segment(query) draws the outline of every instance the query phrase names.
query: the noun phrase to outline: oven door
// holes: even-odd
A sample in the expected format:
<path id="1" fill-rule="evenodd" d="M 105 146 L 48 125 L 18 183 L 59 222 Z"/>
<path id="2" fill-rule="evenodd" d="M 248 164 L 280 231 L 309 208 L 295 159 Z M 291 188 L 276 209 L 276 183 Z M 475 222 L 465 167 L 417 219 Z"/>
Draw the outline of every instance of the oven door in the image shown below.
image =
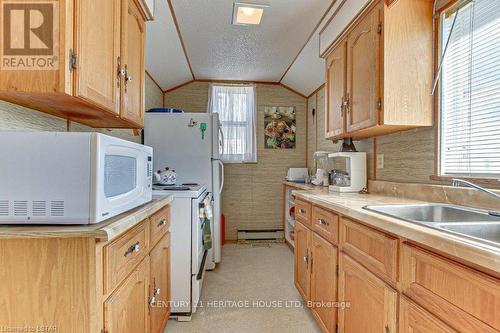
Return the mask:
<path id="1" fill-rule="evenodd" d="M 95 204 L 95 222 L 101 221 L 136 207 L 152 200 L 152 148 L 126 141 L 103 135 L 96 135 L 94 144 L 90 148 L 95 150 L 92 155 L 95 156 L 94 165 L 92 169 L 95 189 L 95 200 L 90 201 Z"/>

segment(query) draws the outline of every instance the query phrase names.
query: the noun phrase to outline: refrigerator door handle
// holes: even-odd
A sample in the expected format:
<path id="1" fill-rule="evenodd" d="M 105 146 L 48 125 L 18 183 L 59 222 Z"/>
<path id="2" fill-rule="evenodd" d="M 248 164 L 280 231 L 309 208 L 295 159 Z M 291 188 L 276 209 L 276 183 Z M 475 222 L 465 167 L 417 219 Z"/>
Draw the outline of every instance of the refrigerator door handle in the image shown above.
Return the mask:
<path id="1" fill-rule="evenodd" d="M 219 123 L 219 127 L 220 139 L 219 137 L 220 143 L 220 149 L 221 149 L 220 153 L 221 157 L 220 155 L 221 158 L 224 153 L 224 134 L 222 129 L 222 125 L 220 124 Z"/>
<path id="2" fill-rule="evenodd" d="M 221 168 L 221 182 L 219 190 L 219 194 L 221 194 L 224 186 L 224 165 L 222 161 L 220 160 L 218 160 L 218 162 Z"/>

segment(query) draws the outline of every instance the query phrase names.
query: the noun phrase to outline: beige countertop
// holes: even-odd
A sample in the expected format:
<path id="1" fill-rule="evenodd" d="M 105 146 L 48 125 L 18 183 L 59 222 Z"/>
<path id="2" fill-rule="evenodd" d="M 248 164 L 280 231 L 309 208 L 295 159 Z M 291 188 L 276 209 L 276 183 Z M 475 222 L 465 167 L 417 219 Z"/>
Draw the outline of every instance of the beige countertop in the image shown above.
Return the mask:
<path id="1" fill-rule="evenodd" d="M 304 190 L 298 190 L 293 192 L 296 197 L 308 200 L 319 206 L 330 209 L 350 218 L 355 219 L 379 229 L 433 249 L 444 254 L 467 262 L 473 266 L 485 269 L 489 272 L 500 276 L 500 247 L 489 245 L 463 237 L 402 220 L 393 218 L 363 209 L 366 205 L 389 204 L 428 203 L 428 202 L 400 198 L 376 194 L 334 193 L 322 188 L 313 188 Z"/>
<path id="2" fill-rule="evenodd" d="M 48 226 L 38 225 L 33 226 L 27 225 L 0 225 L 0 240 L 5 239 L 32 238 L 62 238 L 89 237 L 98 239 L 102 241 L 110 241 L 139 223 L 152 214 L 173 201 L 173 196 L 169 196 L 153 197 L 152 201 L 126 212 L 106 220 L 97 224 L 81 225 L 52 225 Z"/>

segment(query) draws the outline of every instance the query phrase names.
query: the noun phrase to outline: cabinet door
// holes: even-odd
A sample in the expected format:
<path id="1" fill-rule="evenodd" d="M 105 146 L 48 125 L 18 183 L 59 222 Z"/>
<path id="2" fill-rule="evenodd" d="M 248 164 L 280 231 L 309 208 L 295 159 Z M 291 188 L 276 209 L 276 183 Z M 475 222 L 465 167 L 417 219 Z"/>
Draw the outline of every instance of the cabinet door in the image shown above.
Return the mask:
<path id="1" fill-rule="evenodd" d="M 309 251 L 311 240 L 311 231 L 299 222 L 296 222 L 295 227 L 295 246 L 294 250 L 295 262 L 295 284 L 298 290 L 304 299 L 308 302 L 310 293 L 310 251 Z"/>
<path id="2" fill-rule="evenodd" d="M 118 64 L 120 53 L 120 0 L 81 0 L 77 2 L 77 25 L 75 33 L 76 37 L 75 51 L 77 55 L 77 68 L 75 72 L 75 95 L 111 112 L 119 113 L 120 101 L 120 95 L 118 69 Z"/>
<path id="3" fill-rule="evenodd" d="M 148 303 L 148 290 L 149 268 L 150 266 L 149 257 L 146 257 L 132 273 L 127 277 L 123 283 L 104 303 L 105 328 L 105 332 L 110 333 L 128 333 L 149 332 Z"/>
<path id="4" fill-rule="evenodd" d="M 454 333 L 456 332 L 426 311 L 410 301 L 402 297 L 400 302 L 399 323 L 399 333 L 426 333 L 430 332 L 435 333 Z"/>
<path id="5" fill-rule="evenodd" d="M 326 80 L 326 96 L 327 100 L 326 115 L 326 139 L 344 134 L 345 129 L 344 105 L 346 90 L 346 42 L 342 41 L 332 52 L 326 59 L 326 71 L 327 75 Z"/>
<path id="6" fill-rule="evenodd" d="M 337 301 L 337 277 L 336 273 L 337 263 L 337 256 L 338 252 L 337 248 L 315 233 L 313 233 L 311 251 L 312 251 L 311 274 L 311 287 L 310 292 L 311 310 L 322 327 L 323 332 L 334 332 L 337 321 L 337 308 L 334 303 Z"/>
<path id="7" fill-rule="evenodd" d="M 396 333 L 397 292 L 359 264 L 343 253 L 340 257 L 339 296 L 339 302 L 349 302 L 349 306 L 339 310 L 339 325 L 341 333 L 378 333 L 382 332 L 389 333 Z"/>
<path id="8" fill-rule="evenodd" d="M 151 262 L 150 271 L 150 283 L 151 289 L 150 294 L 154 296 L 155 302 L 152 304 L 150 316 L 150 321 L 151 333 L 158 333 L 163 331 L 163 327 L 167 320 L 170 312 L 170 307 L 168 302 L 170 301 L 170 233 L 167 233 L 160 241 L 150 253 Z"/>
<path id="9" fill-rule="evenodd" d="M 122 64 L 125 74 L 123 78 L 122 91 L 122 98 L 121 117 L 141 127 L 143 126 L 144 107 L 145 81 L 144 50 L 145 28 L 145 24 L 134 0 L 123 0 L 122 21 L 122 39 L 121 46 Z"/>
<path id="10" fill-rule="evenodd" d="M 370 11 L 357 25 L 349 35 L 347 43 L 347 78 L 348 104 L 346 108 L 347 114 L 347 131 L 351 132 L 378 124 L 378 114 L 377 103 L 380 97 L 380 36 L 378 29 L 381 13 L 381 7 L 377 6 Z"/>

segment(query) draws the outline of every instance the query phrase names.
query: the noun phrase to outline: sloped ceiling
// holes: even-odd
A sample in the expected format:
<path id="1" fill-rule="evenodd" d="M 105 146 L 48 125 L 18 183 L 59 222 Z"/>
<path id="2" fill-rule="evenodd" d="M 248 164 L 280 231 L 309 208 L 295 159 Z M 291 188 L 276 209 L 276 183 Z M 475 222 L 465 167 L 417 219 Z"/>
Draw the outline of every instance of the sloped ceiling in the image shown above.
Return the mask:
<path id="1" fill-rule="evenodd" d="M 165 91 L 193 79 L 204 80 L 235 80 L 280 82 L 307 96 L 324 83 L 324 60 L 319 57 L 319 33 L 325 24 L 341 5 L 348 6 L 350 0 L 287 0 L 247 1 L 251 3 L 258 3 L 271 5 L 265 12 L 260 26 L 237 26 L 231 24 L 234 0 L 156 0 L 156 8 L 155 21 L 147 23 L 146 57 L 146 69 Z M 185 48 L 184 52 L 180 37 L 181 35 Z"/>

